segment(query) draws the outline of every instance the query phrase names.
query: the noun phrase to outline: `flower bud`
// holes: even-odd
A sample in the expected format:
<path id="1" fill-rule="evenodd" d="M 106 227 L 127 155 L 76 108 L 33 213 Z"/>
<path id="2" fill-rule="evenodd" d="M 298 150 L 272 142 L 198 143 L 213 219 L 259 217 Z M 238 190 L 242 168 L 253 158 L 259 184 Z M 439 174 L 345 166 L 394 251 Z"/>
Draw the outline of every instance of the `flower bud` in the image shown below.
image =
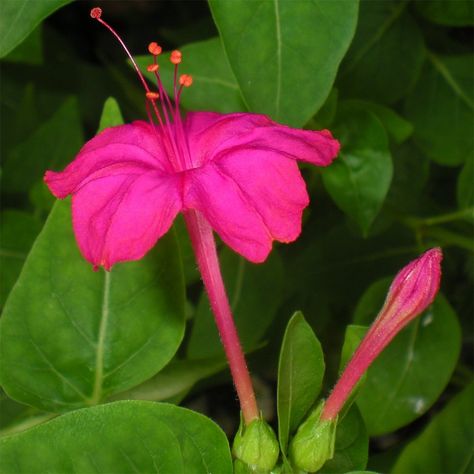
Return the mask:
<path id="1" fill-rule="evenodd" d="M 279 457 L 279 444 L 271 427 L 262 419 L 259 418 L 252 421 L 249 425 L 245 426 L 242 421 L 235 437 L 233 445 L 233 453 L 236 460 L 235 467 L 237 472 L 267 472 L 273 469 Z"/>
<path id="2" fill-rule="evenodd" d="M 320 420 L 320 418 L 324 402 L 321 402 L 311 413 L 304 423 L 300 425 L 295 436 L 291 441 L 289 450 L 292 463 L 298 468 L 304 471 L 310 472 L 314 472 L 320 469 L 325 463 L 325 462 L 333 457 L 335 444 L 337 420 Z"/>
<path id="3" fill-rule="evenodd" d="M 440 248 L 434 248 L 427 251 L 404 267 L 396 276 L 390 287 L 384 304 L 377 317 L 346 367 L 327 401 L 322 413 L 321 420 L 334 420 L 346 402 L 355 386 L 367 369 L 382 351 L 403 328 L 429 306 L 433 301 L 439 289 L 441 274 L 441 267 L 442 253 Z"/>

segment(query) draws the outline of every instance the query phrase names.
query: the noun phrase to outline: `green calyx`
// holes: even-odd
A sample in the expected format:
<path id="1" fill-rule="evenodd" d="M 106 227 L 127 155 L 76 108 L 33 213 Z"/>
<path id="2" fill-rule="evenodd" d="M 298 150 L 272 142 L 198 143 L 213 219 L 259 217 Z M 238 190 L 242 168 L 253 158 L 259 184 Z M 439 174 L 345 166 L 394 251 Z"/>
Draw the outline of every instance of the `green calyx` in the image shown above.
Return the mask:
<path id="1" fill-rule="evenodd" d="M 336 433 L 337 420 L 330 420 L 320 421 L 320 417 L 324 404 L 323 400 L 310 414 L 303 424 L 301 424 L 290 444 L 289 452 L 292 463 L 298 468 L 307 472 L 317 472 L 325 463 L 325 462 L 333 457 Z"/>
<path id="2" fill-rule="evenodd" d="M 261 417 L 254 420 L 247 426 L 241 421 L 239 429 L 234 439 L 233 448 L 233 454 L 236 459 L 236 465 L 240 466 L 240 471 L 244 472 L 263 473 L 271 471 L 277 462 L 279 455 L 279 444 L 272 429 Z M 242 470 L 244 467 L 248 470 Z"/>

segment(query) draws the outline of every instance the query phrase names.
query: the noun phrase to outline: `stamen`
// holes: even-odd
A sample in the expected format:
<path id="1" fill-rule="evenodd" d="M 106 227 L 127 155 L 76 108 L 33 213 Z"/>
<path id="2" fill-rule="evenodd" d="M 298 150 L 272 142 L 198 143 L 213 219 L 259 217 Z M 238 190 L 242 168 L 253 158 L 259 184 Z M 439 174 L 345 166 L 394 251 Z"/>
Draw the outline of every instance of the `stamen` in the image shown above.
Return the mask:
<path id="1" fill-rule="evenodd" d="M 156 56 L 160 55 L 162 51 L 162 47 L 160 46 L 155 42 L 151 42 L 148 46 L 148 50 L 152 55 Z"/>
<path id="2" fill-rule="evenodd" d="M 155 100 L 159 99 L 160 96 L 159 93 L 150 91 L 146 93 L 146 97 L 151 100 Z"/>
<path id="3" fill-rule="evenodd" d="M 193 81 L 193 79 L 191 75 L 186 74 L 182 74 L 179 78 L 179 83 L 180 85 L 185 87 L 189 87 L 192 85 Z"/>
<path id="4" fill-rule="evenodd" d="M 147 66 L 147 71 L 150 72 L 154 72 L 158 71 L 159 67 L 159 65 L 157 64 L 152 64 Z"/>
<path id="5" fill-rule="evenodd" d="M 182 53 L 178 50 L 174 50 L 171 52 L 170 59 L 171 63 L 175 64 L 176 65 L 182 62 Z"/>

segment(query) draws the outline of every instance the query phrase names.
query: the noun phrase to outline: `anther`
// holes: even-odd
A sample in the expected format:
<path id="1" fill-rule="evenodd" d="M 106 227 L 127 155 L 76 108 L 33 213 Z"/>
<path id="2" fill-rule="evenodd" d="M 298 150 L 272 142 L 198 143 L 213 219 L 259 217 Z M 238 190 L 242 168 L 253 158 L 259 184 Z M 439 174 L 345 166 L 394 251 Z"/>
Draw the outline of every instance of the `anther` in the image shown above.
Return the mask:
<path id="1" fill-rule="evenodd" d="M 182 74 L 179 78 L 179 84 L 185 87 L 189 87 L 192 85 L 193 81 L 193 79 L 191 75 L 186 74 Z"/>
<path id="2" fill-rule="evenodd" d="M 154 72 L 158 71 L 159 67 L 159 65 L 157 64 L 152 64 L 147 66 L 147 71 L 150 72 Z"/>
<path id="3" fill-rule="evenodd" d="M 156 92 L 147 92 L 146 95 L 147 99 L 151 100 L 155 100 L 159 99 L 159 94 Z"/>
<path id="4" fill-rule="evenodd" d="M 161 54 L 162 50 L 161 46 L 160 46 L 155 42 L 151 42 L 148 46 L 148 50 L 152 55 L 157 56 Z"/>
<path id="5" fill-rule="evenodd" d="M 102 9 L 98 7 L 94 7 L 96 8 L 91 9 L 90 14 L 90 16 L 94 19 L 100 19 L 102 14 Z"/>
<path id="6" fill-rule="evenodd" d="M 175 64 L 176 65 L 180 63 L 181 63 L 182 57 L 182 53 L 178 50 L 174 50 L 171 52 L 170 59 L 171 63 Z"/>

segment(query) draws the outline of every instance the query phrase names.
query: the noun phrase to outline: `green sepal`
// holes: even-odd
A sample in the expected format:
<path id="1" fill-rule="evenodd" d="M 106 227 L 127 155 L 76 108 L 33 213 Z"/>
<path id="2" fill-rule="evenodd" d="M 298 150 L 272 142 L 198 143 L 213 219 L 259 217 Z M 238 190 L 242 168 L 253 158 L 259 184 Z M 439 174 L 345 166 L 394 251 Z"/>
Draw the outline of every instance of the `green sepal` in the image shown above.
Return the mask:
<path id="1" fill-rule="evenodd" d="M 318 470 L 330 459 L 334 456 L 336 435 L 337 419 L 320 421 L 320 417 L 325 401 L 321 401 L 315 409 L 311 412 L 306 421 L 301 424 L 290 444 L 290 458 L 294 466 L 306 472 L 314 472 Z"/>

